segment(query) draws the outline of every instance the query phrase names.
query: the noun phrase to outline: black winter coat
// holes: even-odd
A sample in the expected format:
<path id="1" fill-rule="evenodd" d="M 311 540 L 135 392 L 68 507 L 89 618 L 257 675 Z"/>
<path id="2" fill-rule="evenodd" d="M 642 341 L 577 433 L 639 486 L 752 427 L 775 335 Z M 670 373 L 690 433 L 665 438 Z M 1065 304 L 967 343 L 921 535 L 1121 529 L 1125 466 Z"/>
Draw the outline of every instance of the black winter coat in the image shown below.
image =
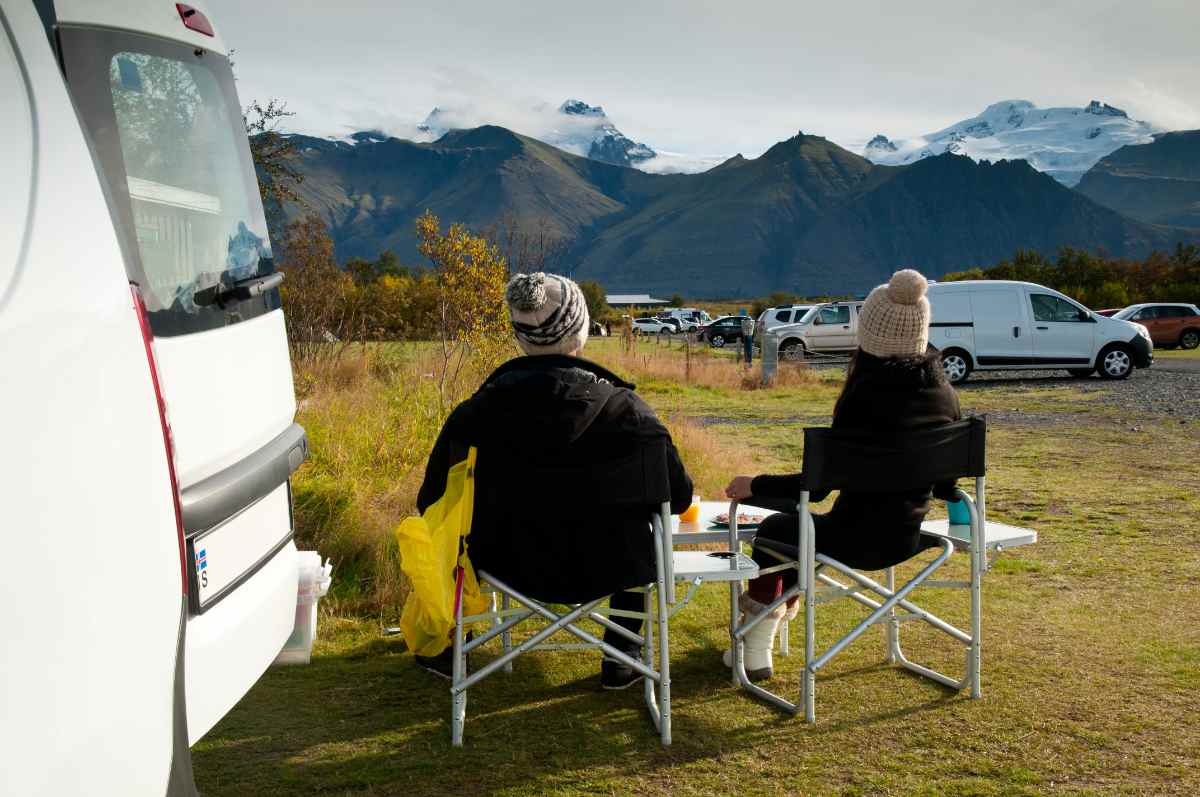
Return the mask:
<path id="1" fill-rule="evenodd" d="M 962 419 L 958 396 L 943 374 L 939 352 L 931 346 L 924 358 L 882 359 L 858 350 L 855 356 L 854 374 L 834 409 L 832 428 L 877 432 L 884 439 L 893 439 L 897 432 L 938 426 Z M 900 562 L 919 551 L 919 528 L 929 510 L 931 498 L 952 499 L 955 485 L 951 483 L 906 492 L 886 493 L 859 493 L 842 491 L 824 522 L 818 525 L 818 538 L 823 534 L 855 535 L 862 544 L 854 546 L 860 555 L 859 563 L 846 562 L 852 566 L 875 569 L 879 562 Z M 803 473 L 786 476 L 758 476 L 751 482 L 754 496 L 798 498 L 804 483 Z M 826 495 L 811 495 L 811 501 L 823 500 Z M 845 544 L 835 547 L 846 550 Z"/>
<path id="2" fill-rule="evenodd" d="M 660 503 L 669 499 L 673 513 L 685 510 L 691 502 L 693 487 L 665 428 L 630 385 L 602 367 L 580 358 L 555 355 L 520 357 L 499 367 L 471 398 L 452 411 L 432 451 L 416 504 L 422 513 L 444 493 L 448 468 L 464 459 L 471 444 L 478 448 L 475 507 L 468 545 L 471 563 L 529 596 L 545 601 L 576 603 L 655 580 L 655 566 L 649 519 Z"/>

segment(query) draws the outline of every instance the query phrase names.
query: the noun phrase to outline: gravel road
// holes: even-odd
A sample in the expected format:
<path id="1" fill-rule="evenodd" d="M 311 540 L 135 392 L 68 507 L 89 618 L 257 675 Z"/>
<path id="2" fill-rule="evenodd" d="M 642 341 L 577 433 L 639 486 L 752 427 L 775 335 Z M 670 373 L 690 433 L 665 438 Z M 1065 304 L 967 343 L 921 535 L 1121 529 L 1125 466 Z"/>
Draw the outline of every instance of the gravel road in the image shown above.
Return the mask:
<path id="1" fill-rule="evenodd" d="M 989 372 L 972 375 L 959 389 L 964 392 L 1000 389 L 1008 391 L 1028 391 L 1060 388 L 1064 390 L 1078 389 L 1088 393 L 1099 393 L 1101 401 L 1121 411 L 1129 423 L 1136 424 L 1139 419 L 1148 415 L 1177 418 L 1182 421 L 1200 420 L 1200 361 L 1178 360 L 1160 360 L 1150 369 L 1138 370 L 1127 380 L 1111 381 L 1093 377 L 1082 379 L 1067 378 L 1062 372 L 1015 371 Z M 1030 413 L 1019 413 L 1022 419 L 1036 424 L 1036 418 Z"/>

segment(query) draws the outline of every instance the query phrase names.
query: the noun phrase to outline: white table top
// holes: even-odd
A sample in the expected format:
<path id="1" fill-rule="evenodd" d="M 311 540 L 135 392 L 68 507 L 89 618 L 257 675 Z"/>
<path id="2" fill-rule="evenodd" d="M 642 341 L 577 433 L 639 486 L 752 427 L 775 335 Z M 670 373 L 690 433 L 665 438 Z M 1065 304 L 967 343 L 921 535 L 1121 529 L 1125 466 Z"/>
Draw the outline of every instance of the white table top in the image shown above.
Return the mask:
<path id="1" fill-rule="evenodd" d="M 755 578 L 759 572 L 759 566 L 749 557 L 739 552 L 736 557 L 720 558 L 711 554 L 721 554 L 726 552 L 686 551 L 673 551 L 673 568 L 676 581 L 689 581 L 698 577 L 705 581 L 731 581 Z"/>
<path id="2" fill-rule="evenodd" d="M 673 534 L 673 544 L 678 545 L 689 545 L 728 542 L 729 532 L 727 528 L 710 529 L 714 517 L 729 510 L 729 501 L 701 501 L 699 517 L 695 521 L 681 522 L 677 516 L 672 516 Z M 765 515 L 776 514 L 772 511 L 748 506 L 739 506 L 739 514 Z M 743 540 L 754 539 L 756 528 L 739 529 L 739 538 Z"/>
<path id="3" fill-rule="evenodd" d="M 710 529 L 715 515 L 729 511 L 729 501 L 701 501 L 698 520 L 682 523 L 676 516 L 672 517 L 674 546 L 729 542 L 729 533 L 727 528 Z M 987 550 L 999 550 L 1037 543 L 1037 534 L 1035 530 L 1009 525 L 995 521 L 986 521 L 985 543 Z M 950 525 L 947 519 L 925 521 L 921 528 L 926 533 L 949 537 L 960 551 L 969 548 L 970 531 L 968 525 Z M 739 506 L 739 513 L 768 515 L 776 513 L 768 510 L 747 506 Z M 739 540 L 751 540 L 755 535 L 756 529 L 739 529 Z"/>
<path id="4" fill-rule="evenodd" d="M 1000 550 L 1037 543 L 1037 532 L 1031 529 L 1012 526 L 994 521 L 987 521 L 985 527 L 985 547 L 989 550 Z M 956 549 L 965 550 L 969 548 L 970 540 L 970 526 L 965 524 L 950 525 L 947 519 L 925 521 L 922 525 L 923 532 L 940 536 L 948 536 L 953 542 Z"/>

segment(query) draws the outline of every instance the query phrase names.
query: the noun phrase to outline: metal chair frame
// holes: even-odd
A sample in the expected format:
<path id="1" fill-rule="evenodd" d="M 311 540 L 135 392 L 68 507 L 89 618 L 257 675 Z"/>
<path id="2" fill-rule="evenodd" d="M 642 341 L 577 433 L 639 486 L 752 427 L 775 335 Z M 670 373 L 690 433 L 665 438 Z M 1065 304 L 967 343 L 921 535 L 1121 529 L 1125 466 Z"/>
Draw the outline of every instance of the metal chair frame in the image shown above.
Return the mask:
<path id="1" fill-rule="evenodd" d="M 975 477 L 975 497 L 958 488 L 955 496 L 966 503 L 970 516 L 970 581 L 934 581 L 929 578 L 948 560 L 955 549 L 951 538 L 939 535 L 940 551 L 935 558 L 897 590 L 895 583 L 895 567 L 888 567 L 883 585 L 842 563 L 815 551 L 815 530 L 809 506 L 810 491 L 802 491 L 797 507 L 799 518 L 798 543 L 799 559 L 793 560 L 772 552 L 783 563 L 760 570 L 760 575 L 795 568 L 798 572 L 797 584 L 787 590 L 761 612 L 741 622 L 739 608 L 742 582 L 730 583 L 730 638 L 733 655 L 733 683 L 752 695 L 790 714 L 804 713 L 807 722 L 815 722 L 815 673 L 873 625 L 884 625 L 886 661 L 956 690 L 970 688 L 970 698 L 981 698 L 982 574 L 987 570 L 986 536 L 986 478 L 982 475 Z M 744 640 L 747 633 L 773 611 L 793 597 L 803 595 L 805 622 L 804 663 L 800 699 L 794 703 L 750 681 L 745 669 Z M 907 659 L 900 645 L 900 624 L 909 621 L 922 621 L 964 645 L 966 659 L 963 677 L 957 679 Z M 818 604 L 849 597 L 871 610 L 868 616 L 823 652 L 817 653 L 815 641 L 815 609 Z M 963 631 L 913 603 L 908 597 L 918 586 L 968 589 L 970 594 L 970 632 Z M 729 549 L 741 550 L 736 521 L 738 501 L 730 503 Z M 787 622 L 783 622 L 780 640 L 781 653 L 788 656 Z M 848 585 L 826 573 L 828 568 L 850 580 Z"/>
<path id="2" fill-rule="evenodd" d="M 490 587 L 493 598 L 491 611 L 463 617 L 462 612 L 462 579 L 458 579 L 455 601 L 455 626 L 452 651 L 451 721 L 452 746 L 462 747 L 466 715 L 467 693 L 472 686 L 500 670 L 511 673 L 513 660 L 533 650 L 562 649 L 598 649 L 644 676 L 644 697 L 647 709 L 664 747 L 671 745 L 671 703 L 669 645 L 669 617 L 689 601 L 698 585 L 698 578 L 681 603 L 675 604 L 675 596 L 669 503 L 663 503 L 651 519 L 656 571 L 655 582 L 643 588 L 645 598 L 643 612 L 600 608 L 600 604 L 611 596 L 603 596 L 585 603 L 572 605 L 563 614 L 552 610 L 544 603 L 523 594 L 487 572 L 476 572 L 482 588 Z M 583 619 L 590 619 L 639 645 L 643 652 L 639 661 L 577 626 Z M 466 673 L 466 653 L 497 637 L 501 638 L 503 654 L 471 674 Z M 548 624 L 516 646 L 512 645 L 511 631 L 517 625 L 536 616 L 546 620 Z M 644 621 L 643 633 L 639 635 L 609 620 L 609 616 L 639 617 Z M 547 644 L 546 640 L 558 632 L 567 632 L 582 641 L 574 644 Z M 465 640 L 465 626 L 480 622 L 490 624 L 488 630 L 469 641 Z M 654 635 L 655 623 L 659 626 L 657 640 Z"/>

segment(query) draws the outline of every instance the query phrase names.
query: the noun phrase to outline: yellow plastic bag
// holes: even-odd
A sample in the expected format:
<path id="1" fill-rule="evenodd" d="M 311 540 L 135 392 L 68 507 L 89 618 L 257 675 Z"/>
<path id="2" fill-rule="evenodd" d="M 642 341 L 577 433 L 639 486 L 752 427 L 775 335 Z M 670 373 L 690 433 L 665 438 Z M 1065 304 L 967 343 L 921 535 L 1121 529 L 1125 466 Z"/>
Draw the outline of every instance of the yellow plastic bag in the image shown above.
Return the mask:
<path id="1" fill-rule="evenodd" d="M 477 451 L 471 446 L 467 459 L 452 466 L 449 471 L 445 491 L 440 499 L 429 507 L 422 516 L 406 518 L 396 530 L 402 570 L 409 578 L 411 589 L 403 610 L 400 626 L 409 650 L 422 656 L 434 656 L 443 652 L 450 643 L 449 636 L 455 625 L 455 595 L 460 566 L 462 570 L 463 616 L 484 612 L 490 603 L 481 595 L 474 570 L 467 555 L 465 539 L 470 533 L 474 499 L 474 474 Z"/>

